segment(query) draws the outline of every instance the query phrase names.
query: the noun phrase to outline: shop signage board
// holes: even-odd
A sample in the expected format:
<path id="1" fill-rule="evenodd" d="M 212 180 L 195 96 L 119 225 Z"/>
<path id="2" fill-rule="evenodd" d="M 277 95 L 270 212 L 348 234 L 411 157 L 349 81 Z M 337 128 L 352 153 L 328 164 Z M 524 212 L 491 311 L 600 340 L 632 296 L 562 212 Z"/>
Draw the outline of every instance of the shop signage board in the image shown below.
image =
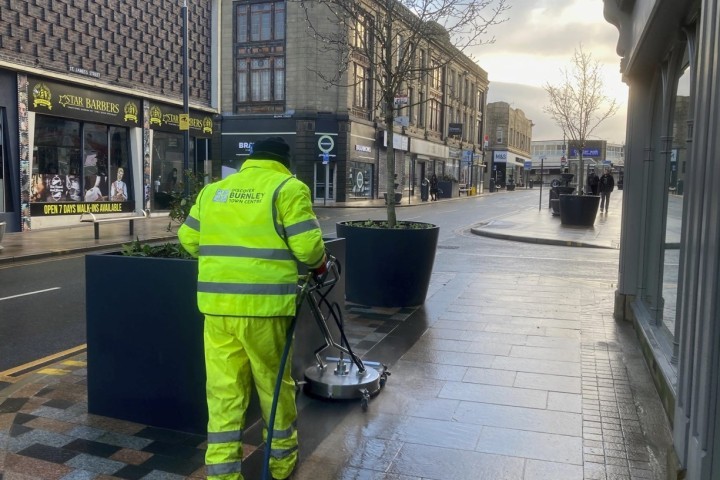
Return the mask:
<path id="1" fill-rule="evenodd" d="M 30 92 L 27 106 L 28 110 L 44 114 L 100 123 L 133 127 L 138 127 L 142 125 L 142 101 L 138 98 L 121 95 L 69 85 L 42 78 L 29 76 L 28 80 Z"/>
<path id="2" fill-rule="evenodd" d="M 31 215 L 36 216 L 53 216 L 86 214 L 125 213 L 134 212 L 135 202 L 131 201 L 124 202 L 62 202 L 30 203 Z"/>
<path id="3" fill-rule="evenodd" d="M 496 163 L 507 163 L 507 151 L 497 151 L 493 152 L 493 162 Z"/>
<path id="4" fill-rule="evenodd" d="M 448 135 L 451 136 L 462 136 L 463 127 L 463 123 L 449 123 L 448 130 Z"/>
<path id="5" fill-rule="evenodd" d="M 149 125 L 151 129 L 175 133 L 183 132 L 183 116 L 186 115 L 181 107 L 165 104 L 150 102 L 149 111 Z M 212 137 L 213 129 L 212 115 L 208 113 L 195 111 L 190 111 L 187 120 L 188 127 L 185 131 L 189 130 L 191 136 L 198 138 L 208 138 Z"/>
<path id="6" fill-rule="evenodd" d="M 596 148 L 583 148 L 582 151 L 583 157 L 600 157 L 600 149 Z M 575 148 L 570 148 L 570 156 L 575 157 L 579 156 L 579 149 Z"/>
<path id="7" fill-rule="evenodd" d="M 397 107 L 405 106 L 409 104 L 409 100 L 407 95 L 401 95 L 403 94 L 396 96 L 394 99 L 394 105 Z"/>

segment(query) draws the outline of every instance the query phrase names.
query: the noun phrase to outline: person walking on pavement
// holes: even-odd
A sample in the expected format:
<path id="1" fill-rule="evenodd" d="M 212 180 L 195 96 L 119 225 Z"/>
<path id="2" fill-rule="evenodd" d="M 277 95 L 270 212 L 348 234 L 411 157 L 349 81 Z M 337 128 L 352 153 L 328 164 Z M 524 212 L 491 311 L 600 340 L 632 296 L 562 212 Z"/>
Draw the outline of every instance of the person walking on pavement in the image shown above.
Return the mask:
<path id="1" fill-rule="evenodd" d="M 438 188 L 438 181 L 437 177 L 435 173 L 434 172 L 431 176 L 430 181 L 430 193 L 431 201 L 435 201 L 437 200 Z"/>
<path id="2" fill-rule="evenodd" d="M 605 168 L 604 172 L 599 181 L 600 203 L 600 211 L 607 213 L 609 205 L 610 194 L 614 189 L 615 184 L 614 179 L 611 173 L 609 168 Z"/>
<path id="3" fill-rule="evenodd" d="M 589 189 L 588 194 L 594 195 L 598 195 L 599 189 L 599 178 L 595 171 L 591 170 L 588 175 L 588 181 Z"/>
<path id="4" fill-rule="evenodd" d="M 296 313 L 298 270 L 296 261 L 305 265 L 317 275 L 322 275 L 326 260 L 325 248 L 320 227 L 312 208 L 310 189 L 289 172 L 290 148 L 281 137 L 272 137 L 254 144 L 254 150 L 237 173 L 203 188 L 178 234 L 181 244 L 193 256 L 199 258 L 197 300 L 199 310 L 205 315 L 204 344 L 207 379 L 206 389 L 209 419 L 206 462 L 208 479 L 242 480 L 241 465 L 243 456 L 242 441 L 245 416 L 254 383 L 259 399 L 264 422 L 263 437 L 266 438 L 275 385 L 288 330 Z M 269 469 L 274 479 L 288 479 L 296 465 L 298 457 L 296 422 L 295 384 L 291 377 L 289 361 L 284 369 L 273 431 Z"/>

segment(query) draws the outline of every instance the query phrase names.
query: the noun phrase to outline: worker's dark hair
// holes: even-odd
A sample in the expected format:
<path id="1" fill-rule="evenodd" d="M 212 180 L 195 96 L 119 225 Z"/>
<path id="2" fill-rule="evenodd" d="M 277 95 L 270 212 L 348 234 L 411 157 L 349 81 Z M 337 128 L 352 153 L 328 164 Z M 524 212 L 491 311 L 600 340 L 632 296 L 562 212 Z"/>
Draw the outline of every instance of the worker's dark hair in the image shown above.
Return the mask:
<path id="1" fill-rule="evenodd" d="M 270 137 L 268 138 L 254 143 L 252 154 L 247 158 L 251 159 L 270 160 L 275 160 L 283 163 L 286 167 L 290 168 L 290 148 L 289 146 L 282 137 Z"/>

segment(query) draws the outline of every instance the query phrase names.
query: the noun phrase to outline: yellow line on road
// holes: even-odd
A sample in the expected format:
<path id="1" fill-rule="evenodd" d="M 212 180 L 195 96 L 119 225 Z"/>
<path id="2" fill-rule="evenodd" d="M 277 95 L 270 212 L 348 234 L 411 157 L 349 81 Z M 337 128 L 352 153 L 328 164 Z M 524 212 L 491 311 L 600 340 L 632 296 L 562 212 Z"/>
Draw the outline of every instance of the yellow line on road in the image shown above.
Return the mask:
<path id="1" fill-rule="evenodd" d="M 5 371 L 0 373 L 0 377 L 16 377 L 25 373 L 27 373 L 37 368 L 44 367 L 52 363 L 79 353 L 81 353 L 87 350 L 87 344 L 83 344 L 81 345 L 34 361 Z"/>

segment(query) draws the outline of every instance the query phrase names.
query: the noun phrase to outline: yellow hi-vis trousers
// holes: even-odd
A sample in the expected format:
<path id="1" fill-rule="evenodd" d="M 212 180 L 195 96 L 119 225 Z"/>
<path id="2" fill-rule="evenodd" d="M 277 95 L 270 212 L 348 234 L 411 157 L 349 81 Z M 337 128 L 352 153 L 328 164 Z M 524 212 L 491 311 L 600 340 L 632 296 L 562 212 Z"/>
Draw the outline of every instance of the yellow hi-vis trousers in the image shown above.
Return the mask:
<path id="1" fill-rule="evenodd" d="M 267 439 L 267 431 L 276 380 L 288 329 L 292 321 L 292 317 L 243 317 L 206 315 L 204 333 L 207 380 L 206 388 L 209 418 L 208 425 L 208 446 L 206 454 L 207 479 L 242 480 L 242 433 L 245 426 L 245 415 L 250 399 L 253 380 L 258 394 L 264 423 L 263 438 Z M 288 477 L 294 468 L 298 457 L 296 422 L 295 386 L 291 377 L 292 349 L 285 368 L 277 406 L 271 451 L 270 471 L 274 478 L 281 479 Z"/>

